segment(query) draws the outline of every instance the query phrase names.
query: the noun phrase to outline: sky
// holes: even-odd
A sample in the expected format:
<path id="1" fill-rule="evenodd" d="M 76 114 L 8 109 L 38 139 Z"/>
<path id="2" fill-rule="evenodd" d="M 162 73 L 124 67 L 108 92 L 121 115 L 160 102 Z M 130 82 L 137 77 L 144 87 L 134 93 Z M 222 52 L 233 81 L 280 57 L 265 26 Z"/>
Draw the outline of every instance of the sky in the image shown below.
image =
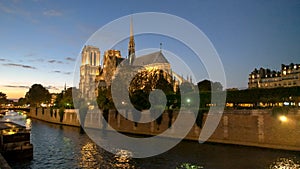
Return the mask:
<path id="1" fill-rule="evenodd" d="M 176 1 L 172 0 L 156 1 L 143 0 L 137 1 L 132 0 L 90 1 L 76 0 L 72 1 L 52 0 L 0 0 L 0 70 L 1 74 L 0 85 L 0 92 L 6 93 L 9 98 L 19 98 L 24 96 L 31 86 L 36 83 L 41 84 L 52 92 L 59 92 L 63 89 L 65 84 L 69 87 L 73 86 L 75 65 L 82 48 L 90 37 L 99 29 L 110 22 L 124 16 L 142 12 L 161 12 L 178 16 L 192 23 L 204 33 L 214 46 L 223 64 L 226 76 L 227 88 L 247 88 L 248 74 L 256 68 L 261 67 L 280 70 L 281 64 L 300 63 L 300 1 L 296 0 L 237 1 L 233 0 L 224 1 L 204 0 Z M 164 40 L 163 47 L 171 52 L 176 51 L 181 44 L 163 37 L 149 36 L 148 39 L 141 36 L 135 38 L 136 50 L 142 50 L 146 47 L 151 48 L 159 48 L 159 43 Z M 123 56 L 127 54 L 126 45 L 119 44 L 120 49 Z M 129 23 L 123 27 L 129 31 Z M 100 48 L 101 52 L 105 50 Z"/>

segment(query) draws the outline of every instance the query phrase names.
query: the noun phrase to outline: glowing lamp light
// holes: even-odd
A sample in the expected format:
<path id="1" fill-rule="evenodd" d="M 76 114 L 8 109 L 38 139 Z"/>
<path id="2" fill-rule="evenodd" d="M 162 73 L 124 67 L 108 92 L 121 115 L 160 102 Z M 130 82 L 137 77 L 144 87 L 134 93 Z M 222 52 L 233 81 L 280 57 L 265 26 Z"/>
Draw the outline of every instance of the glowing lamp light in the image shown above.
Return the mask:
<path id="1" fill-rule="evenodd" d="M 282 115 L 280 117 L 279 115 L 279 120 L 282 122 L 287 122 L 287 120 L 288 120 L 286 116 Z"/>
<path id="2" fill-rule="evenodd" d="M 190 104 L 191 100 L 189 98 L 186 100 L 188 104 L 189 102 Z"/>
<path id="3" fill-rule="evenodd" d="M 10 131 L 6 133 L 9 135 L 12 135 L 17 133 L 14 131 Z"/>
<path id="4" fill-rule="evenodd" d="M 42 108 L 43 107 L 46 107 L 48 105 L 44 103 L 41 103 Z"/>

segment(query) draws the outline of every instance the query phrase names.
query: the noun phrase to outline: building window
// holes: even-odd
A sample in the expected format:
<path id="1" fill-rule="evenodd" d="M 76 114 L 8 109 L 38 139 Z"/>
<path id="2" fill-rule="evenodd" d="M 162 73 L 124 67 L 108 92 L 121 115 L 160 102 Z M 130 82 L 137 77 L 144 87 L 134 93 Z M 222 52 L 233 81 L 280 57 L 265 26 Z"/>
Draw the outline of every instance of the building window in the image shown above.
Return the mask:
<path id="1" fill-rule="evenodd" d="M 286 75 L 286 71 L 284 69 L 283 74 L 284 75 Z"/>

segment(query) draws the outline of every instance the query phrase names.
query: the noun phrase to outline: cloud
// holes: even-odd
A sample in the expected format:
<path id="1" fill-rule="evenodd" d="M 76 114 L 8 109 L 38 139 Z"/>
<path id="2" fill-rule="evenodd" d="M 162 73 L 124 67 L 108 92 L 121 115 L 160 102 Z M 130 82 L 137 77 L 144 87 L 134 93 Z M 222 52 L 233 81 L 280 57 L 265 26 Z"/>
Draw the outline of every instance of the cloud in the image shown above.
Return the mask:
<path id="1" fill-rule="evenodd" d="M 30 62 L 44 62 L 44 59 L 40 58 L 38 59 L 33 59 L 27 60 Z"/>
<path id="2" fill-rule="evenodd" d="M 28 89 L 32 88 L 30 87 L 32 86 L 28 86 L 16 85 L 3 85 L 0 87 L 13 88 Z M 51 89 L 52 90 L 61 90 L 57 87 L 53 86 L 44 86 L 47 90 Z"/>
<path id="3" fill-rule="evenodd" d="M 49 89 L 54 90 L 59 90 L 59 88 L 54 86 L 48 86 L 44 88 L 48 89 L 46 90 L 51 90 Z"/>
<path id="4" fill-rule="evenodd" d="M 75 61 L 75 58 L 69 57 L 64 58 L 68 61 Z"/>
<path id="5" fill-rule="evenodd" d="M 31 87 L 29 86 L 15 85 L 3 85 L 3 87 L 12 88 L 17 88 L 28 89 Z"/>
<path id="6" fill-rule="evenodd" d="M 5 62 L 9 60 L 3 59 L 0 58 L 1 63 L 2 62 Z"/>
<path id="7" fill-rule="evenodd" d="M 17 12 L 13 9 L 4 5 L 1 3 L 0 4 L 0 10 L 6 13 L 13 14 Z"/>
<path id="8" fill-rule="evenodd" d="M 63 64 L 63 62 L 61 61 L 56 60 L 52 59 L 54 60 L 49 60 L 48 63 L 56 63 Z"/>
<path id="9" fill-rule="evenodd" d="M 58 73 L 68 75 L 69 75 L 73 72 L 65 72 L 57 70 L 51 72 L 54 73 Z"/>
<path id="10" fill-rule="evenodd" d="M 8 63 L 6 64 L 1 64 L 4 66 L 9 66 L 16 67 L 20 67 L 30 69 L 35 69 L 37 68 L 32 66 L 20 64 Z"/>
<path id="11" fill-rule="evenodd" d="M 27 54 L 26 53 L 25 57 L 31 57 L 36 55 L 37 54 L 32 52 Z"/>
<path id="12" fill-rule="evenodd" d="M 60 16 L 63 14 L 61 12 L 53 9 L 46 11 L 43 12 L 43 15 L 48 16 Z"/>
<path id="13" fill-rule="evenodd" d="M 14 3 L 9 4 L 11 5 L 6 5 L 2 3 L 0 3 L 0 11 L 1 11 L 8 14 L 19 16 L 23 17 L 29 20 L 33 23 L 39 22 L 37 20 L 33 18 L 32 14 L 27 10 L 22 9 L 22 8 L 18 3 L 14 2 Z"/>

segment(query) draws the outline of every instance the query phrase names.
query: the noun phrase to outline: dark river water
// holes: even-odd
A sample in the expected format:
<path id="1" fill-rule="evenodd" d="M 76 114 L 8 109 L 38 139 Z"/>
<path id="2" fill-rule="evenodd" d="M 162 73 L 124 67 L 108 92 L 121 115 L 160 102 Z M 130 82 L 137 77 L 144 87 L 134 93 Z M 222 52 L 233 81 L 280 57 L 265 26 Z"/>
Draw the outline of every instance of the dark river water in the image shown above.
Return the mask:
<path id="1" fill-rule="evenodd" d="M 9 161 L 12 168 L 50 169 L 97 168 L 105 169 L 116 168 L 126 168 L 149 169 L 161 168 L 166 169 L 174 169 L 179 168 L 182 164 L 187 163 L 194 165 L 200 166 L 205 169 L 259 169 L 274 168 L 293 169 L 299 168 L 300 152 L 285 151 L 269 149 L 250 147 L 216 144 L 207 143 L 203 144 L 191 141 L 183 141 L 170 150 L 157 156 L 141 159 L 136 159 L 125 156 L 121 158 L 104 150 L 93 143 L 91 139 L 78 128 L 74 127 L 52 124 L 32 119 L 17 119 L 17 122 L 31 125 L 31 142 L 34 146 L 34 150 L 33 159 L 28 161 Z"/>

